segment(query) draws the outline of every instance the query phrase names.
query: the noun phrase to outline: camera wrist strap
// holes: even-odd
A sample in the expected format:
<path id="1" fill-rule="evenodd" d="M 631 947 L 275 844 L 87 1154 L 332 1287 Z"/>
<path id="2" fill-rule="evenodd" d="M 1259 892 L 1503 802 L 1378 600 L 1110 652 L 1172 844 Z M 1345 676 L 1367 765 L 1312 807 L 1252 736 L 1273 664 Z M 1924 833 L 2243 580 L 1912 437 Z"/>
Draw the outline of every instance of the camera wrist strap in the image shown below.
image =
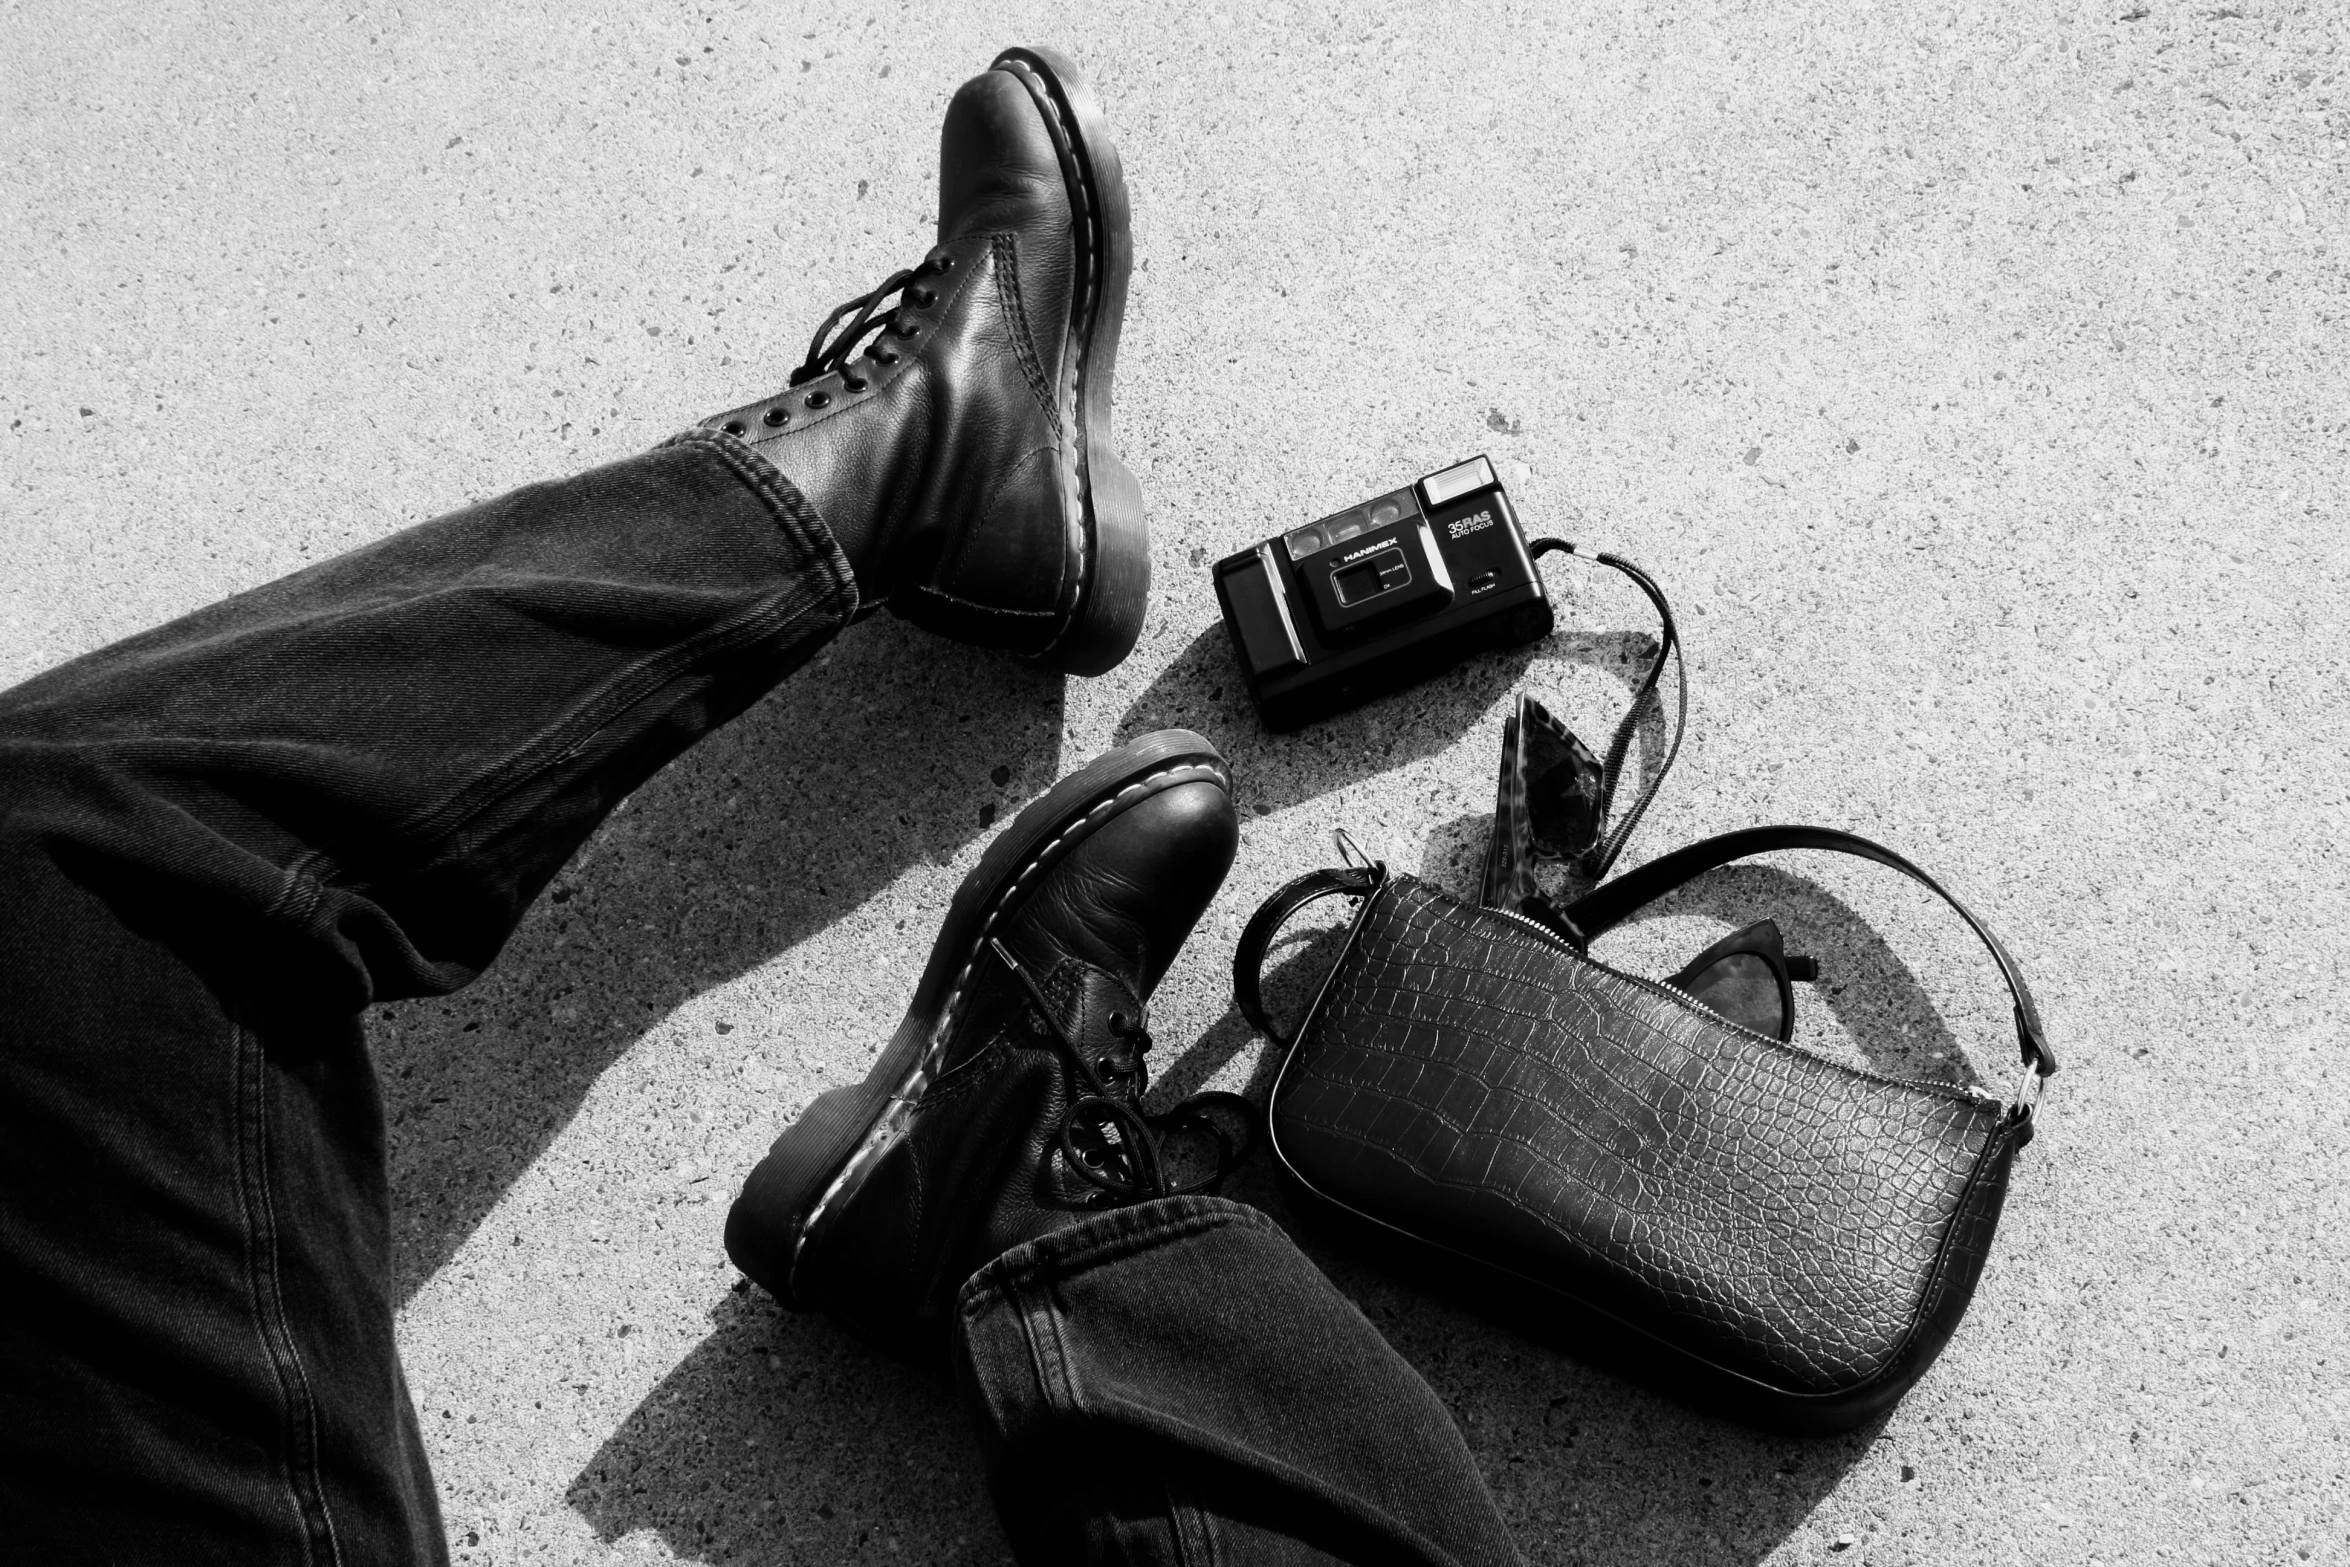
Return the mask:
<path id="1" fill-rule="evenodd" d="M 1688 695 L 1686 665 L 1669 602 L 1659 585 L 1640 566 L 1613 554 L 1588 550 L 1562 538 L 1546 537 L 1530 541 L 1529 552 L 1535 559 L 1554 553 L 1573 555 L 1621 572 L 1648 597 L 1660 617 L 1661 634 L 1656 656 L 1635 690 L 1602 762 L 1600 792 L 1597 807 L 1599 839 L 1583 858 L 1579 868 L 1595 882 L 1606 876 L 1653 800 L 1680 749 L 1686 726 Z M 1606 826 L 1641 716 L 1655 694 L 1668 660 L 1674 665 L 1677 683 L 1677 708 L 1671 740 L 1662 761 L 1614 828 Z"/>

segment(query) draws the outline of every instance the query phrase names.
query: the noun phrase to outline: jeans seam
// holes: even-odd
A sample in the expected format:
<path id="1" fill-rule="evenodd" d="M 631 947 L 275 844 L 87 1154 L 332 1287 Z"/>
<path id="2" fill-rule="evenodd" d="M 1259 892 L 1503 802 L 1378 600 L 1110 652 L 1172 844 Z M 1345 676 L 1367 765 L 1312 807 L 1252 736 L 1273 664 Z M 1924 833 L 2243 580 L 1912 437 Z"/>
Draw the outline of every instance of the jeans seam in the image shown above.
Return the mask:
<path id="1" fill-rule="evenodd" d="M 1058 1313 L 1050 1298 L 1050 1292 L 1033 1281 L 1025 1280 L 1012 1284 L 1011 1291 L 1019 1312 L 1040 1389 L 1059 1411 L 1066 1414 L 1084 1414 L 1085 1400 L 1073 1372 L 1068 1349 L 1061 1334 Z"/>
<path id="2" fill-rule="evenodd" d="M 784 536 L 822 570 L 822 583 L 796 581 L 779 596 L 766 600 L 670 649 L 621 671 L 565 718 L 440 803 L 393 830 L 396 834 L 430 839 L 455 836 L 468 823 L 542 773 L 568 759 L 619 714 L 707 658 L 791 626 L 845 593 L 852 602 L 837 617 L 844 626 L 854 613 L 855 587 L 837 543 L 797 493 L 772 483 L 738 455 L 748 450 L 721 432 L 687 431 L 664 444 L 707 446 L 768 509 Z"/>
<path id="3" fill-rule="evenodd" d="M 630 666 L 561 720 L 443 802 L 394 829 L 395 835 L 435 840 L 450 839 L 536 777 L 570 759 L 617 716 L 709 658 L 792 624 L 818 605 L 820 593 L 790 593 L 711 628 L 666 653 Z"/>
<path id="4" fill-rule="evenodd" d="M 1276 1223 L 1257 1210 L 1224 1198 L 1197 1195 L 1157 1200 L 1138 1208 L 1114 1209 L 1071 1228 L 1023 1245 L 988 1266 L 1012 1283 L 1023 1283 L 1043 1273 L 1067 1278 L 1216 1228 L 1235 1227 L 1284 1234 Z"/>
<path id="5" fill-rule="evenodd" d="M 1223 1556 L 1212 1516 L 1190 1499 L 1189 1490 L 1171 1478 L 1163 1481 L 1168 1504 L 1170 1529 L 1181 1567 L 1220 1567 Z"/>
<path id="6" fill-rule="evenodd" d="M 319 1469 L 320 1440 L 315 1399 L 285 1316 L 283 1280 L 278 1257 L 276 1216 L 270 1190 L 270 1148 L 266 1061 L 257 1039 L 246 1026 L 231 1024 L 238 1134 L 239 1195 L 247 1236 L 248 1305 L 253 1327 L 278 1388 L 284 1412 L 279 1459 L 289 1498 L 301 1529 L 304 1561 L 341 1563 L 342 1556 Z"/>
<path id="7" fill-rule="evenodd" d="M 1147 1440 L 1202 1455 L 1207 1462 L 1269 1476 L 1278 1487 L 1312 1497 L 1327 1489 L 1309 1472 L 1289 1462 L 1249 1448 L 1230 1439 L 1214 1423 L 1161 1414 L 1149 1406 L 1113 1396 L 1110 1407 L 1097 1417 L 1107 1426 L 1122 1426 L 1140 1433 Z M 1337 1495 L 1319 1495 L 1319 1503 L 1346 1519 L 1417 1553 L 1414 1559 L 1444 1567 L 1464 1567 L 1466 1562 L 1381 1505 L 1344 1490 Z M 1484 1478 L 1471 1467 L 1481 1485 Z"/>

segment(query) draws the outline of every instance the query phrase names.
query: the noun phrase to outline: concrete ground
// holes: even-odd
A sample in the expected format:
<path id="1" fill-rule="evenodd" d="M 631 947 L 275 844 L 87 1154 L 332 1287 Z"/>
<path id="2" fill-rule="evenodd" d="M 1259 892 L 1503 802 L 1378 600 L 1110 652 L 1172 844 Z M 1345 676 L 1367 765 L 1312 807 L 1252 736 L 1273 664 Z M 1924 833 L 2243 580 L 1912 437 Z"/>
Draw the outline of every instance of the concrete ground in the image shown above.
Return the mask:
<path id="1" fill-rule="evenodd" d="M 1003 44 L 1057 41 L 1089 65 L 1123 141 L 1138 249 L 1118 420 L 1152 507 L 1158 584 L 1146 640 L 1112 676 L 1065 683 L 875 622 L 636 796 L 531 915 L 493 976 L 451 999 L 384 1010 L 376 1033 L 393 1121 L 405 1349 L 460 1562 L 997 1562 L 1005 1555 L 951 1391 L 738 1287 L 718 1245 L 725 1199 L 780 1126 L 822 1088 L 858 1077 L 897 1016 L 949 893 L 1011 810 L 1116 738 L 1167 722 L 1202 728 L 1228 749 L 1250 820 L 1239 865 L 1155 1007 L 1161 1072 L 1178 1085 L 1251 1080 L 1259 1049 L 1230 1011 L 1226 964 L 1244 916 L 1346 826 L 1396 864 L 1467 884 L 1508 694 L 1525 683 L 1590 738 L 1612 724 L 1649 621 L 1628 590 L 1560 570 L 1561 635 L 1291 739 L 1257 728 L 1222 653 L 1203 561 L 1469 453 L 1492 453 L 1535 529 L 1616 544 L 1655 570 L 1681 606 L 1695 684 L 1690 744 L 1633 854 L 1758 820 L 1839 823 L 1908 849 L 1975 901 L 2033 977 L 2063 1060 L 1974 1307 L 1946 1356 L 1887 1420 L 1846 1440 L 1779 1440 L 1691 1413 L 1325 1247 L 1327 1264 L 1445 1397 L 1536 1563 L 2350 1561 L 2344 1161 L 2350 1090 L 2336 999 L 2350 970 L 2344 782 L 2350 14 L 2297 0 L 1385 7 L 697 4 L 229 8 L 154 1 L 7 10 L 0 683 L 504 487 L 618 457 L 777 383 L 823 312 L 924 249 L 941 106 Z M 2013 1044 L 1990 974 L 1951 919 L 1874 871 L 1800 854 L 1701 887 L 1611 946 L 1658 973 L 1727 924 L 1775 912 L 1829 972 L 1800 1002 L 1824 1047 L 2004 1080 Z"/>

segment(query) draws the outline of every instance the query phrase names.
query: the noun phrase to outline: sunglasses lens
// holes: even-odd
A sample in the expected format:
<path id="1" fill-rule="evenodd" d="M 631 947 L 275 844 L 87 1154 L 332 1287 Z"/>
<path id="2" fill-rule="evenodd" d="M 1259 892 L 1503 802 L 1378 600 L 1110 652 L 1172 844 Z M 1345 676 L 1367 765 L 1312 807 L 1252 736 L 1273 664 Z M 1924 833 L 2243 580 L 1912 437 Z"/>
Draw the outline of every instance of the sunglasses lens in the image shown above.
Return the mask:
<path id="1" fill-rule="evenodd" d="M 1718 959 L 1678 981 L 1680 988 L 1695 1000 L 1733 1022 L 1771 1038 L 1787 1038 L 1781 992 L 1770 964 L 1760 954 L 1738 951 Z"/>
<path id="2" fill-rule="evenodd" d="M 1538 705 L 1528 701 L 1524 742 L 1526 763 L 1526 798 L 1532 848 L 1543 857 L 1562 859 L 1578 857 L 1596 845 L 1599 834 L 1603 771 L 1599 762 L 1581 742 Z"/>

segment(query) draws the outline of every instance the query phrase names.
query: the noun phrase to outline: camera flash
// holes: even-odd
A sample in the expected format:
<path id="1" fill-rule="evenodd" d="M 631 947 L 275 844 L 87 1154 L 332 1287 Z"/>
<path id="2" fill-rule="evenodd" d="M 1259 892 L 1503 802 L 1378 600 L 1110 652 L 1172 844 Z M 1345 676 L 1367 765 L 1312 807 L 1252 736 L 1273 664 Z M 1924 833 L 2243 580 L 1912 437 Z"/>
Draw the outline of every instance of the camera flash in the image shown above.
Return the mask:
<path id="1" fill-rule="evenodd" d="M 1482 456 L 1429 476 L 1421 481 L 1424 505 L 1431 510 L 1477 490 L 1496 487 L 1498 482 L 1488 459 Z"/>

